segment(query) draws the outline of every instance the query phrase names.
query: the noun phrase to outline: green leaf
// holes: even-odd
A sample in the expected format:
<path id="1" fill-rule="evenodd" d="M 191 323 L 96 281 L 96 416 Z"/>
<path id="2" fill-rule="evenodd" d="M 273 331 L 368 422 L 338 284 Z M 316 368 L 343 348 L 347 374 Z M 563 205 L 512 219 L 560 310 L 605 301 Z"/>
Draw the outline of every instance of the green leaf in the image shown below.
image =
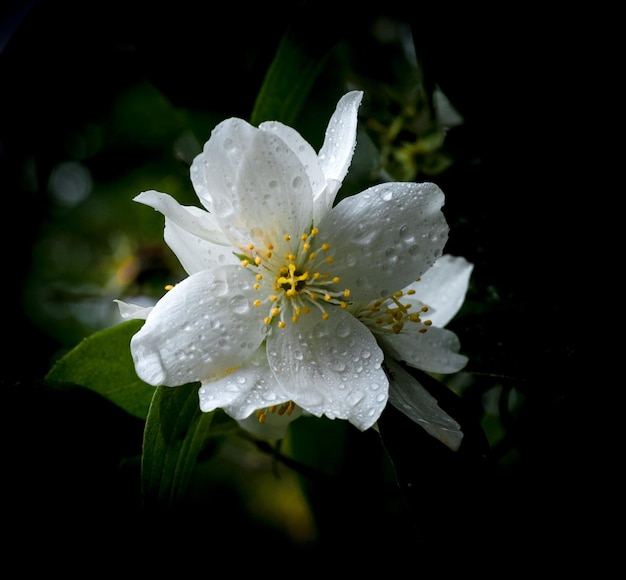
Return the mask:
<path id="1" fill-rule="evenodd" d="M 251 124 L 257 125 L 264 121 L 275 120 L 293 126 L 305 103 L 308 95 L 322 69 L 337 39 L 332 33 L 323 39 L 318 36 L 312 37 L 304 31 L 293 28 L 284 35 L 258 94 L 250 119 Z"/>
<path id="2" fill-rule="evenodd" d="M 131 320 L 97 332 L 86 338 L 72 350 L 56 362 L 45 378 L 48 384 L 60 388 L 75 385 L 89 389 L 101 395 L 134 416 L 143 419 L 147 417 L 150 404 L 155 388 L 140 380 L 136 374 L 129 347 L 130 339 L 139 329 L 144 322 L 140 320 Z"/>
<path id="3" fill-rule="evenodd" d="M 208 440 L 213 436 L 209 431 L 215 413 L 205 413 L 200 410 L 198 396 L 198 383 L 191 383 L 180 387 L 158 387 L 155 392 L 146 423 L 144 434 L 142 465 L 142 490 L 144 506 L 148 511 L 173 508 L 179 504 L 184 497 L 192 477 L 199 453 L 204 449 Z"/>

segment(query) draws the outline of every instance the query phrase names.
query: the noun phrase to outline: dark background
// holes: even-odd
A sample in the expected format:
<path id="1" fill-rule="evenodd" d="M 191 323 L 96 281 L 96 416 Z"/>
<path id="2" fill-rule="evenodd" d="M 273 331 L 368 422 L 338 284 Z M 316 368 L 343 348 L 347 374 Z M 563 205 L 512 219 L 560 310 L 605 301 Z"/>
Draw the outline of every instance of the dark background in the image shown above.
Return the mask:
<path id="1" fill-rule="evenodd" d="M 52 392 L 41 381 L 61 346 L 22 309 L 21 290 L 27 278 L 39 226 L 51 217 L 45 178 L 60 156 L 59 136 L 108 110 L 117 94 L 139 79 L 147 79 L 177 107 L 206 108 L 218 118 L 249 115 L 266 70 L 288 25 L 327 38 L 366 40 L 368 23 L 381 14 L 408 21 L 429 83 L 438 84 L 465 118 L 446 144 L 458 161 L 436 179 L 448 196 L 445 212 L 452 227 L 448 251 L 465 256 L 476 265 L 471 299 L 474 306 L 494 287 L 502 300 L 469 310 L 456 326 L 465 351 L 481 362 L 470 370 L 516 377 L 511 384 L 525 396 L 525 405 L 509 425 L 501 448 L 487 450 L 479 432 L 455 457 L 422 441 L 424 451 L 415 462 L 398 466 L 415 485 L 406 493 L 418 517 L 419 539 L 410 557 L 423 564 L 477 563 L 480 569 L 507 572 L 538 560 L 563 569 L 605 551 L 598 539 L 599 519 L 608 508 L 597 491 L 614 485 L 595 439 L 597 412 L 589 409 L 589 399 L 603 400 L 602 384 L 591 379 L 588 364 L 595 306 L 587 296 L 594 257 L 589 256 L 588 206 L 594 206 L 593 180 L 598 168 L 580 161 L 593 133 L 593 94 L 598 72 L 582 38 L 595 25 L 576 14 L 550 16 L 530 9 L 443 8 L 421 3 L 397 4 L 373 14 L 363 6 L 341 13 L 329 3 L 305 2 L 220 6 L 219 12 L 184 1 L 161 7 L 150 2 L 72 2 L 15 4 L 2 28 L 5 45 L 0 55 L 0 156 L 5 222 L 1 232 L 6 268 L 4 295 L 10 322 L 5 338 L 9 345 L 2 358 L 5 419 L 6 494 L 7 528 L 21 543 L 45 534 L 49 542 L 59 533 L 71 543 L 86 532 L 125 525 L 124 514 L 133 512 L 137 494 L 132 469 L 119 471 L 119 458 L 134 455 L 143 425 L 84 391 Z M 37 159 L 41 182 L 26 191 L 16 168 L 27 158 Z M 394 417 L 385 417 L 393 444 L 407 445 Z M 472 414 L 483 384 L 478 383 L 476 396 L 465 401 L 460 412 Z M 388 563 L 399 559 L 383 544 L 376 559 Z M 371 69 L 388 67 L 382 55 L 370 54 Z M 504 469 L 500 461 L 508 452 L 515 458 Z M 235 524 L 226 533 L 247 537 Z"/>

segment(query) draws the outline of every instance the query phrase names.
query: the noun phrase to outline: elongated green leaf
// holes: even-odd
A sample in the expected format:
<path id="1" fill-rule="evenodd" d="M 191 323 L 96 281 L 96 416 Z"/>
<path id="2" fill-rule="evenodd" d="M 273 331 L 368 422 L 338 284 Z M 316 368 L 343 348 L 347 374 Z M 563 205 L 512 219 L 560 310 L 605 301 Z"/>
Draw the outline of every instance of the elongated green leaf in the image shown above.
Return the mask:
<path id="1" fill-rule="evenodd" d="M 273 61 L 269 67 L 255 103 L 250 120 L 253 125 L 257 125 L 264 121 L 275 120 L 293 126 L 305 103 L 311 89 L 326 61 L 335 42 L 335 38 L 332 34 L 320 39 L 319 35 L 299 34 L 293 29 L 286 33 L 280 43 Z"/>
<path id="2" fill-rule="evenodd" d="M 82 341 L 72 350 L 56 362 L 45 378 L 47 383 L 58 388 L 74 385 L 83 387 L 96 392 L 134 416 L 146 419 L 155 388 L 139 379 L 135 371 L 129 347 L 131 337 L 136 333 L 144 322 L 139 320 L 130 320 L 93 334 Z"/>
<path id="3" fill-rule="evenodd" d="M 197 383 L 192 383 L 187 385 L 176 387 L 158 387 L 154 395 L 146 423 L 144 438 L 142 465 L 142 486 L 144 505 L 149 510 L 174 508 L 183 498 L 189 485 L 199 454 L 204 448 L 211 435 L 210 428 L 214 413 L 203 413 L 199 407 Z"/>

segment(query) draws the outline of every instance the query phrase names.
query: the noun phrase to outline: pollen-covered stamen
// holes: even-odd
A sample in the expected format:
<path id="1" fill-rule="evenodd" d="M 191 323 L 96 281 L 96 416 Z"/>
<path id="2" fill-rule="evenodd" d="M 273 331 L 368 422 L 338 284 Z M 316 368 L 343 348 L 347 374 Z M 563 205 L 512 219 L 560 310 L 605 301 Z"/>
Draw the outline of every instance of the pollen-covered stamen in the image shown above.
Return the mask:
<path id="1" fill-rule="evenodd" d="M 259 409 L 255 411 L 255 415 L 260 423 L 264 423 L 266 421 L 268 413 L 271 414 L 276 414 L 280 416 L 285 415 L 289 416 L 292 414 L 295 407 L 295 403 L 291 400 L 279 405 L 275 405 Z"/>
<path id="2" fill-rule="evenodd" d="M 410 311 L 413 305 L 411 302 L 405 303 L 401 299 L 408 295 L 416 294 L 413 289 L 409 289 L 406 293 L 403 291 L 398 291 L 391 296 L 385 299 L 381 299 L 371 303 L 359 312 L 359 318 L 366 324 L 374 325 L 378 331 L 400 333 L 403 329 L 406 323 L 412 323 L 420 325 L 418 332 L 425 333 L 432 324 L 431 320 L 423 320 L 422 315 L 429 311 L 429 306 L 422 305 L 418 312 Z"/>

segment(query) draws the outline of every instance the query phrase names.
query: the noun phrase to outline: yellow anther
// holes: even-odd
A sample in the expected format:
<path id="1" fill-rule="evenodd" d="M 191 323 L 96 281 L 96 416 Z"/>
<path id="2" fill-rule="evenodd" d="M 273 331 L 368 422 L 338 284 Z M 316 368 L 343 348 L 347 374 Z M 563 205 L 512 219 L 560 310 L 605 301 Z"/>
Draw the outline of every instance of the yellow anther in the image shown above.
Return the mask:
<path id="1" fill-rule="evenodd" d="M 296 260 L 296 256 L 294 254 L 290 253 L 287 253 L 285 257 L 286 260 L 292 262 Z"/>
<path id="2" fill-rule="evenodd" d="M 304 306 L 303 308 L 303 312 L 306 314 L 310 313 L 310 308 L 308 306 Z"/>
<path id="3" fill-rule="evenodd" d="M 347 288 L 346 288 L 343 293 L 344 297 L 349 297 L 350 295 L 350 290 Z"/>
<path id="4" fill-rule="evenodd" d="M 311 246 L 310 244 L 305 242 L 303 245 L 303 250 L 306 251 L 310 250 Z"/>
<path id="5" fill-rule="evenodd" d="M 256 413 L 255 413 L 259 422 L 259 423 L 263 424 L 265 422 L 266 418 L 266 413 L 264 409 L 259 409 L 261 410 L 257 410 Z"/>
<path id="6" fill-rule="evenodd" d="M 332 263 L 334 262 L 334 258 L 331 256 L 329 256 L 325 258 L 325 261 L 328 263 Z"/>
<path id="7" fill-rule="evenodd" d="M 418 332 L 423 334 L 427 332 L 427 329 L 426 328 L 422 328 L 418 330 Z"/>
<path id="8" fill-rule="evenodd" d="M 347 308 L 348 304 L 344 301 L 340 301 L 340 307 L 343 309 Z"/>
<path id="9" fill-rule="evenodd" d="M 254 306 L 256 307 L 260 307 L 262 302 L 260 301 L 262 300 L 255 300 L 253 303 Z"/>
<path id="10" fill-rule="evenodd" d="M 422 323 L 426 326 L 430 326 L 432 325 L 432 321 L 430 320 L 426 320 Z"/>
<path id="11" fill-rule="evenodd" d="M 241 266 L 245 268 L 246 267 L 251 263 L 247 260 L 242 260 L 241 262 Z"/>
<path id="12" fill-rule="evenodd" d="M 272 308 L 272 310 L 270 312 L 273 317 L 278 315 L 280 313 L 280 309 L 276 307 L 274 308 Z"/>
<path id="13" fill-rule="evenodd" d="M 248 245 L 248 249 L 251 250 L 255 249 L 254 248 L 254 244 L 253 243 L 249 243 Z"/>
<path id="14" fill-rule="evenodd" d="M 417 313 L 413 313 L 409 315 L 409 321 L 417 323 L 422 321 Z"/>
<path id="15" fill-rule="evenodd" d="M 268 250 L 265 254 L 266 258 L 269 259 L 272 257 L 272 251 Z"/>
<path id="16" fill-rule="evenodd" d="M 269 298 L 270 301 L 272 302 L 276 302 L 278 300 L 278 296 L 274 295 L 270 295 Z"/>
<path id="17" fill-rule="evenodd" d="M 269 325 L 271 322 L 271 318 L 269 316 L 264 318 L 264 323 Z"/>
<path id="18" fill-rule="evenodd" d="M 334 277 L 332 281 L 332 282 L 336 284 L 340 282 L 340 278 L 338 277 Z"/>
<path id="19" fill-rule="evenodd" d="M 408 291 L 407 289 L 407 295 L 413 295 L 417 292 L 413 289 L 409 289 Z"/>
<path id="20" fill-rule="evenodd" d="M 273 414 L 274 413 L 276 412 L 277 407 L 274 405 L 272 405 L 268 407 L 268 411 Z"/>
<path id="21" fill-rule="evenodd" d="M 281 328 L 285 328 L 286 324 L 284 321 L 279 321 L 278 326 Z"/>
<path id="22" fill-rule="evenodd" d="M 295 323 L 298 321 L 298 316 L 294 315 L 293 317 L 292 315 L 292 322 Z"/>
<path id="23" fill-rule="evenodd" d="M 315 252 L 313 252 L 310 254 L 308 259 L 312 261 L 313 260 L 314 260 L 316 256 Z"/>
<path id="24" fill-rule="evenodd" d="M 332 297 L 328 294 L 326 294 L 324 295 L 324 299 L 326 302 L 330 302 L 332 299 Z"/>
<path id="25" fill-rule="evenodd" d="M 174 288 L 174 285 L 170 284 L 169 284 L 164 287 L 164 288 L 167 292 L 168 291 Z"/>
<path id="26" fill-rule="evenodd" d="M 274 246 L 272 244 L 268 244 L 267 249 L 270 251 L 274 249 Z"/>
<path id="27" fill-rule="evenodd" d="M 311 236 L 316 236 L 318 233 L 319 232 L 318 228 L 312 228 L 311 232 Z"/>
<path id="28" fill-rule="evenodd" d="M 323 243 L 321 247 L 323 251 L 328 251 L 330 249 L 330 245 L 327 243 Z"/>
<path id="29" fill-rule="evenodd" d="M 429 307 L 427 306 L 422 306 L 421 308 L 421 312 L 427 312 L 429 309 Z"/>
<path id="30" fill-rule="evenodd" d="M 330 316 L 327 312 L 323 312 L 322 316 L 323 320 L 328 320 Z"/>
<path id="31" fill-rule="evenodd" d="M 262 274 L 256 274 L 255 277 L 258 280 L 262 280 L 263 278 Z"/>
<path id="32" fill-rule="evenodd" d="M 256 264 L 256 265 L 260 265 L 262 261 L 262 259 L 261 257 L 257 255 L 254 260 Z"/>
<path id="33" fill-rule="evenodd" d="M 291 240 L 291 236 L 289 234 L 285 234 L 284 236 L 284 240 L 286 241 L 290 241 Z"/>
<path id="34" fill-rule="evenodd" d="M 259 283 L 255 283 L 253 286 L 254 289 L 257 290 L 260 288 L 260 284 Z"/>
<path id="35" fill-rule="evenodd" d="M 302 234 L 301 236 L 301 240 L 302 242 L 306 242 L 307 238 L 308 238 L 307 234 Z"/>

